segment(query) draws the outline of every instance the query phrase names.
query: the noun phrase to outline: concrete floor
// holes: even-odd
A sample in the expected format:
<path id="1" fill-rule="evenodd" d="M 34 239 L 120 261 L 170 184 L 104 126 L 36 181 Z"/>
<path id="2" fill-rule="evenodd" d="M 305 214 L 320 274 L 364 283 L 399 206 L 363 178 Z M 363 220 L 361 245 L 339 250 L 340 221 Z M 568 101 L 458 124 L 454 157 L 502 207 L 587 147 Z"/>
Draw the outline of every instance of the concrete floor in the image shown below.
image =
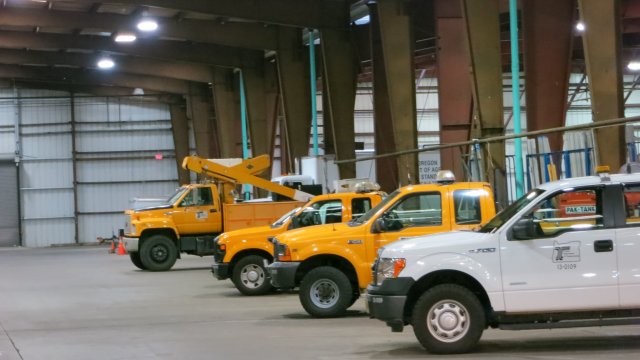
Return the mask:
<path id="1" fill-rule="evenodd" d="M 212 258 L 188 257 L 179 261 L 172 272 L 152 273 L 136 270 L 127 256 L 109 255 L 103 247 L 81 247 L 75 248 L 21 249 L 0 249 L 0 360 L 19 359 L 327 359 L 416 359 L 420 358 L 483 359 L 640 359 L 640 326 L 530 331 L 515 331 L 486 330 L 476 353 L 442 357 L 430 355 L 419 346 L 410 327 L 403 333 L 391 333 L 382 322 L 369 319 L 364 312 L 364 302 L 359 300 L 347 318 L 322 320 L 309 318 L 300 305 L 296 293 L 277 294 L 254 298 L 241 296 L 229 282 L 214 280 L 208 269 Z"/>

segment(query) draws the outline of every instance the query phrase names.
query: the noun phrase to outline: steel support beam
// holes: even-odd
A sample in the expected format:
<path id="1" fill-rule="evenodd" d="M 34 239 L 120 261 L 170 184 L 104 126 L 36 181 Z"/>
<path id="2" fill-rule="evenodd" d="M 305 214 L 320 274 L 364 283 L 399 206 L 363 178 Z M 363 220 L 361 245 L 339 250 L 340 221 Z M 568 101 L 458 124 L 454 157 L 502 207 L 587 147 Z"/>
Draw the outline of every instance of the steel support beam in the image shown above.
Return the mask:
<path id="1" fill-rule="evenodd" d="M 395 140 L 394 136 L 390 136 L 394 131 L 391 112 L 389 91 L 385 74 L 385 63 L 381 43 L 379 22 L 377 14 L 378 7 L 374 4 L 369 6 L 371 22 L 371 45 L 373 72 L 374 127 L 374 132 L 375 150 L 376 154 L 382 154 L 391 153 L 396 151 Z M 377 181 L 384 191 L 391 192 L 399 187 L 398 164 L 395 158 L 392 157 L 376 158 L 376 173 Z"/>
<path id="2" fill-rule="evenodd" d="M 499 12 L 498 0 L 462 0 L 463 12 L 466 26 L 471 65 L 471 71 L 472 91 L 474 95 L 474 120 L 480 125 L 480 132 L 472 131 L 472 136 L 479 136 L 483 138 L 504 135 L 503 96 Z M 507 202 L 505 155 L 504 142 L 487 145 L 483 149 L 484 173 L 488 180 L 493 186 L 497 201 L 505 206 Z"/>
<path id="3" fill-rule="evenodd" d="M 139 58 L 127 56 L 111 56 L 118 66 L 109 73 L 118 72 L 122 72 L 134 74 L 154 76 L 159 76 L 167 78 L 200 82 L 211 82 L 211 66 L 209 65 L 174 61 L 164 61 L 148 58 Z M 89 69 L 93 69 L 97 68 L 98 55 L 75 52 L 60 52 L 16 49 L 6 49 L 0 49 L 0 63 L 14 65 L 28 64 L 52 66 L 70 66 Z"/>
<path id="4" fill-rule="evenodd" d="M 595 122 L 603 120 L 623 117 L 624 113 L 621 60 L 621 42 L 619 1 L 615 0 L 604 1 L 600 0 L 578 0 L 581 18 L 587 25 L 586 31 L 582 34 L 586 65 L 590 88 L 593 120 Z M 612 127 L 594 130 L 597 146 L 597 164 L 608 165 L 613 169 L 618 169 L 626 161 L 625 126 Z"/>
<path id="5" fill-rule="evenodd" d="M 189 141 L 187 116 L 185 104 L 170 104 L 170 111 L 173 137 L 178 178 L 180 184 L 188 184 L 190 181 L 189 171 L 182 168 L 182 160 L 189 155 Z"/>
<path id="6" fill-rule="evenodd" d="M 162 0 L 118 0 L 118 3 L 133 4 L 141 6 L 165 8 L 218 15 L 223 17 L 240 18 L 261 22 L 312 28 L 336 27 L 346 27 L 349 23 L 343 23 L 342 18 L 335 15 L 342 10 L 345 0 L 320 1 L 314 0 L 264 0 L 260 1 L 250 0 L 196 0 L 188 1 Z"/>
<path id="7" fill-rule="evenodd" d="M 523 11 L 524 67 L 526 90 L 525 94 L 526 98 L 527 126 L 528 130 L 538 130 L 551 127 L 560 127 L 564 125 L 566 117 L 566 107 L 568 95 L 568 85 L 571 63 L 575 6 L 575 0 L 528 0 L 523 2 Z M 563 146 L 563 138 L 561 133 L 548 135 L 551 151 L 561 151 Z"/>
<path id="8" fill-rule="evenodd" d="M 469 140 L 470 136 L 472 107 L 473 101 L 468 72 L 470 64 L 469 59 L 469 54 L 465 45 L 466 38 L 464 21 L 460 2 L 447 0 L 436 0 L 435 4 L 436 18 L 437 49 L 438 89 L 438 105 L 440 121 L 440 143 L 451 143 Z M 465 149 L 458 148 L 440 149 L 441 168 L 452 170 L 457 178 L 461 180 L 465 178 L 462 156 Z"/>
<path id="9" fill-rule="evenodd" d="M 322 91 L 322 109 L 323 131 L 323 145 L 324 153 L 334 155 L 336 154 L 334 143 L 334 128 L 332 116 L 330 111 L 326 111 L 330 108 L 329 101 L 329 95 L 327 91 Z M 327 79 L 323 75 L 322 79 L 323 89 L 327 89 L 326 81 Z"/>
<path id="10" fill-rule="evenodd" d="M 260 67 L 243 69 L 247 98 L 248 121 L 249 133 L 252 156 L 256 156 L 266 154 L 270 154 L 269 143 L 269 128 L 267 120 L 267 110 L 264 67 Z"/>
<path id="11" fill-rule="evenodd" d="M 265 89 L 265 98 L 267 126 L 267 131 L 265 135 L 267 138 L 267 152 L 273 159 L 275 155 L 276 132 L 277 128 L 280 109 L 280 96 L 277 68 L 275 60 L 268 59 L 264 61 Z"/>
<path id="12" fill-rule="evenodd" d="M 203 84 L 191 83 L 192 93 L 187 97 L 188 113 L 191 117 L 195 143 L 196 155 L 206 158 L 210 158 L 219 157 L 215 150 L 211 105 L 211 103 Z"/>
<path id="13" fill-rule="evenodd" d="M 261 64 L 248 63 L 249 59 L 255 59 L 264 52 L 261 51 L 212 44 L 192 43 L 168 40 L 148 39 L 138 39 L 135 44 L 119 43 L 114 42 L 110 37 L 89 35 L 67 35 L 47 33 L 32 33 L 16 31 L 0 31 L 0 47 L 9 48 L 52 49 L 80 49 L 168 60 L 201 63 L 220 66 L 231 67 L 257 66 Z"/>
<path id="14" fill-rule="evenodd" d="M 153 33 L 153 37 L 179 39 L 261 50 L 266 49 L 276 49 L 276 26 L 266 27 L 260 23 L 183 19 L 179 21 L 168 19 L 158 18 L 159 26 L 157 31 Z M 0 17 L 0 26 L 29 26 L 45 28 L 64 28 L 72 26 L 79 29 L 99 29 L 115 33 L 119 31 L 138 33 L 140 37 L 145 37 L 136 28 L 139 17 L 109 13 L 91 13 L 28 8 L 3 7 Z"/>
<path id="15" fill-rule="evenodd" d="M 220 146 L 220 157 L 225 158 L 242 157 L 241 138 L 241 123 L 239 97 L 239 88 L 236 77 L 232 69 L 220 68 L 214 68 L 213 99 L 215 104 L 216 130 L 216 138 Z"/>
<path id="16" fill-rule="evenodd" d="M 302 38 L 300 29 L 288 28 L 281 28 L 279 39 L 279 48 L 277 54 L 278 71 L 285 118 L 286 139 L 288 143 L 289 154 L 290 158 L 289 163 L 293 164 L 294 159 L 309 155 L 309 141 L 311 117 L 310 90 L 306 49 L 302 45 Z"/>
<path id="17" fill-rule="evenodd" d="M 115 97 L 132 96 L 132 88 L 109 86 L 94 84 L 81 85 L 79 84 L 55 83 L 43 81 L 38 79 L 20 79 L 10 81 L 19 88 L 32 89 L 44 89 L 73 92 L 77 94 L 86 94 L 98 96 Z M 145 91 L 145 96 L 140 96 L 136 95 L 135 97 L 149 99 L 153 99 L 156 101 L 170 104 L 176 102 L 174 97 L 152 92 Z"/>
<path id="18" fill-rule="evenodd" d="M 322 53 L 323 77 L 326 78 L 324 90 L 327 94 L 327 108 L 323 108 L 323 114 L 330 114 L 332 128 L 333 142 L 337 160 L 355 158 L 355 149 L 354 112 L 357 78 L 358 74 L 355 53 L 348 30 L 333 30 L 325 29 L 320 32 Z M 355 163 L 338 165 L 340 179 L 356 178 Z"/>
<path id="19" fill-rule="evenodd" d="M 405 0 L 378 0 L 376 14 L 379 26 L 380 45 L 384 62 L 384 74 L 387 84 L 389 104 L 396 150 L 417 149 L 417 133 L 414 66 L 413 57 L 413 34 L 411 26 L 411 19 L 408 10 L 409 3 Z M 419 183 L 418 162 L 418 154 L 408 154 L 396 157 L 400 185 Z"/>
<path id="20" fill-rule="evenodd" d="M 81 70 L 66 68 L 57 68 L 51 69 L 39 67 L 11 65 L 0 65 L 0 78 L 49 80 L 55 82 L 86 85 L 112 85 L 122 87 L 147 89 L 155 91 L 180 94 L 184 94 L 189 92 L 188 83 L 184 81 L 150 76 L 120 73 L 106 73 L 94 70 Z"/>

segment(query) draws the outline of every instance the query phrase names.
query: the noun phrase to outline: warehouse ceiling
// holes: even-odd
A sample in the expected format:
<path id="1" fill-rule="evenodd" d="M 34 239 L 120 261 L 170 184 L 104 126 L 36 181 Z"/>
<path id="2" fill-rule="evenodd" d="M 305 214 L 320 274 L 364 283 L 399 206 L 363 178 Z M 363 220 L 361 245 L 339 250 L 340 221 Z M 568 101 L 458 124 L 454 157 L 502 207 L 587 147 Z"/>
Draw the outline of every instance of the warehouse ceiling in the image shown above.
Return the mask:
<path id="1" fill-rule="evenodd" d="M 337 28 L 352 27 L 364 74 L 368 73 L 369 51 L 368 26 L 358 26 L 353 22 L 368 13 L 365 0 L 197 0 L 185 1 L 157 0 L 77 1 L 2 0 L 0 10 L 0 78 L 14 84 L 26 84 L 33 87 L 70 89 L 94 93 L 131 93 L 132 89 L 144 89 L 144 93 L 188 93 L 190 82 L 211 83 L 211 66 L 235 68 L 260 64 L 277 50 L 280 28 Z M 432 1 L 413 1 L 413 5 L 423 17 L 415 18 L 416 62 L 418 68 L 434 67 L 435 59 Z M 623 0 L 621 4 L 621 23 L 623 27 L 623 58 L 630 59 L 640 55 L 640 0 Z M 503 0 L 500 5 L 503 10 L 504 53 L 508 54 L 508 28 L 507 1 Z M 158 27 L 155 31 L 142 31 L 136 26 L 144 19 L 157 21 Z M 97 68 L 100 59 L 113 61 L 116 66 L 107 70 Z M 136 36 L 135 42 L 115 42 L 117 36 Z M 575 60 L 578 65 L 581 61 L 580 42 L 576 41 Z"/>

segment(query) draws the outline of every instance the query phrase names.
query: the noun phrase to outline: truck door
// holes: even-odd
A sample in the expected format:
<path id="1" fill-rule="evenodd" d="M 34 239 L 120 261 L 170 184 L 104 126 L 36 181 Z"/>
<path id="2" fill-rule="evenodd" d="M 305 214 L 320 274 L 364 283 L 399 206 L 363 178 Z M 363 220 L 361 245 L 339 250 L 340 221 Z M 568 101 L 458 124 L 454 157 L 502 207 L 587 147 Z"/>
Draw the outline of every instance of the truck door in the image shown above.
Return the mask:
<path id="1" fill-rule="evenodd" d="M 449 229 L 449 206 L 443 206 L 443 201 L 445 201 L 445 196 L 439 191 L 430 192 L 410 193 L 399 199 L 378 218 L 382 220 L 383 226 L 380 233 L 376 233 L 372 231 L 374 250 L 373 254 L 376 254 L 378 248 L 395 241 L 421 235 L 446 231 Z"/>
<path id="2" fill-rule="evenodd" d="M 534 208 L 521 216 L 508 231 L 503 231 L 500 241 L 500 254 L 505 305 L 508 312 L 581 310 L 618 308 L 617 264 L 615 242 L 615 232 L 612 228 L 613 217 L 610 204 L 612 196 L 604 196 L 606 188 L 602 186 L 593 186 L 557 192 L 540 200 Z"/>
<path id="3" fill-rule="evenodd" d="M 211 187 L 197 187 L 192 189 L 182 200 L 173 214 L 174 222 L 179 231 L 180 235 L 202 234 L 209 233 L 217 233 L 221 231 L 222 226 L 221 222 L 220 205 L 217 200 L 213 195 Z"/>
<path id="4" fill-rule="evenodd" d="M 640 308 L 640 267 L 638 266 L 640 257 L 640 183 L 632 183 L 623 185 L 623 204 L 620 206 L 625 208 L 621 213 L 623 219 L 616 229 L 616 235 L 618 242 L 619 250 L 618 255 L 620 304 L 622 308 Z"/>

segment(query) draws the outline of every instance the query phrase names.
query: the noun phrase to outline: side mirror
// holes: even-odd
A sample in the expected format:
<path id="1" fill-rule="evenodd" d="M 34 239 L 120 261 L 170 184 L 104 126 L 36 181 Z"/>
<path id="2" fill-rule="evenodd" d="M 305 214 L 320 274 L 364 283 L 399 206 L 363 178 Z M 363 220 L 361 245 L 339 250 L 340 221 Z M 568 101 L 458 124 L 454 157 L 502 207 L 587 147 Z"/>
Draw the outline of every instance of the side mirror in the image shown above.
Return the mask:
<path id="1" fill-rule="evenodd" d="M 372 232 L 375 233 L 381 233 L 385 231 L 386 229 L 386 225 L 384 219 L 380 218 L 379 218 L 375 220 L 372 226 Z"/>
<path id="2" fill-rule="evenodd" d="M 516 240 L 526 240 L 531 239 L 536 237 L 535 224 L 533 219 L 527 218 L 521 218 L 516 222 L 512 228 L 512 238 Z"/>

